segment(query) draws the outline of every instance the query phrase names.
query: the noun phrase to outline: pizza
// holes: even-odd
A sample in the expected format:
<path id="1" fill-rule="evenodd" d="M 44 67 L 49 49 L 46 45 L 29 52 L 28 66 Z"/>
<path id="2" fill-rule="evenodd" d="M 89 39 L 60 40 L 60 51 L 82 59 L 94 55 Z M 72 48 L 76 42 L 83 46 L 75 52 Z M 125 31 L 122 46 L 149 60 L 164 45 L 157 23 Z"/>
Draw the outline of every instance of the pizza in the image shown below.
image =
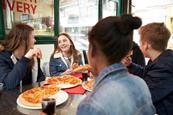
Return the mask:
<path id="1" fill-rule="evenodd" d="M 42 98 L 48 98 L 56 94 L 60 89 L 55 85 L 45 85 L 47 86 L 43 86 L 34 88 L 31 89 L 26 91 L 19 95 L 19 100 L 23 105 L 27 106 L 36 107 L 41 105 L 41 102 Z"/>
<path id="2" fill-rule="evenodd" d="M 88 64 L 84 64 L 86 65 L 81 65 L 77 67 L 76 66 L 75 69 L 73 66 L 74 70 L 73 68 L 73 72 L 80 72 L 91 71 L 92 69 L 92 67 Z"/>
<path id="3" fill-rule="evenodd" d="M 93 90 L 94 80 L 95 79 L 91 79 L 89 80 L 84 82 L 82 85 L 84 88 L 85 89 L 89 91 L 92 91 Z"/>
<path id="4" fill-rule="evenodd" d="M 60 76 L 52 77 L 48 78 L 45 82 L 47 84 L 52 84 L 57 85 L 62 88 L 65 88 L 60 86 L 64 85 L 69 85 L 69 87 L 80 85 L 82 83 L 81 79 L 78 78 L 74 76 L 70 75 L 62 75 L 64 76 Z"/>
<path id="5" fill-rule="evenodd" d="M 75 63 L 73 63 L 71 67 L 72 70 L 77 69 L 75 68 L 79 67 L 79 64 Z"/>

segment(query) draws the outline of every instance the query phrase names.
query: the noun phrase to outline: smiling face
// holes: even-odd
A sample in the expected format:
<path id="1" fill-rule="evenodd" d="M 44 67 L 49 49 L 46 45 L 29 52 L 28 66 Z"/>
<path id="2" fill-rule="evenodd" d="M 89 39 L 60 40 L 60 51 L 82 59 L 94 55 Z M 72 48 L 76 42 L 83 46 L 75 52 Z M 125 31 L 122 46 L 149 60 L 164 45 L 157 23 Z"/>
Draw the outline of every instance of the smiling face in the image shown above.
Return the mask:
<path id="1" fill-rule="evenodd" d="M 63 52 L 70 52 L 71 42 L 70 41 L 66 36 L 62 35 L 60 37 L 59 35 L 58 42 L 58 46 L 61 50 Z"/>

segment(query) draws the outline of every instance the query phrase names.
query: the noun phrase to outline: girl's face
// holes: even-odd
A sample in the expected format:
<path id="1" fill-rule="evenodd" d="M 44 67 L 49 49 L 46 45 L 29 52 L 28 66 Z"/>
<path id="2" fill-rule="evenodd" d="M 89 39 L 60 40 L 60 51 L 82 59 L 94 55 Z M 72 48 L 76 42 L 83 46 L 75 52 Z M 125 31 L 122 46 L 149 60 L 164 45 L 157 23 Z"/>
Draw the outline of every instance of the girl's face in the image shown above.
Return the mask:
<path id="1" fill-rule="evenodd" d="M 29 36 L 29 44 L 28 45 L 29 49 L 35 48 L 34 47 L 34 45 L 36 41 L 34 35 L 34 31 L 32 31 Z"/>
<path id="2" fill-rule="evenodd" d="M 61 50 L 63 52 L 69 52 L 70 50 L 71 45 L 72 45 L 70 41 L 66 36 L 62 35 L 60 37 L 59 35 L 58 42 L 58 46 Z"/>

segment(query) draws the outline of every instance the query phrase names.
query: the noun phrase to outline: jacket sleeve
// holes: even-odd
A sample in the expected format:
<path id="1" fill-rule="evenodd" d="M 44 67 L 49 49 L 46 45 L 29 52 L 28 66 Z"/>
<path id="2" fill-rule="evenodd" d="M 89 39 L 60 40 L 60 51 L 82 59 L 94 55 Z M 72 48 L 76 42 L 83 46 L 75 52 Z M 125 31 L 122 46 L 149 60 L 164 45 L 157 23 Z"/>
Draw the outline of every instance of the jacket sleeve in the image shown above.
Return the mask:
<path id="1" fill-rule="evenodd" d="M 52 58 L 51 57 L 49 65 L 50 71 L 50 76 L 57 76 L 64 72 L 67 68 L 65 70 L 64 67 L 63 68 L 64 65 L 57 60 L 58 59 Z"/>
<path id="2" fill-rule="evenodd" d="M 25 75 L 27 70 L 27 66 L 30 60 L 28 58 L 22 57 L 22 59 L 20 59 L 14 66 L 10 59 L 9 60 L 5 59 L 2 56 L 0 59 L 0 82 L 3 82 L 5 87 L 5 89 L 11 89 L 15 88 L 19 83 L 21 79 L 22 80 Z"/>
<path id="3" fill-rule="evenodd" d="M 128 65 L 129 72 L 142 78 L 143 77 L 144 67 L 140 66 L 140 65 L 133 63 L 131 63 L 129 67 Z"/>

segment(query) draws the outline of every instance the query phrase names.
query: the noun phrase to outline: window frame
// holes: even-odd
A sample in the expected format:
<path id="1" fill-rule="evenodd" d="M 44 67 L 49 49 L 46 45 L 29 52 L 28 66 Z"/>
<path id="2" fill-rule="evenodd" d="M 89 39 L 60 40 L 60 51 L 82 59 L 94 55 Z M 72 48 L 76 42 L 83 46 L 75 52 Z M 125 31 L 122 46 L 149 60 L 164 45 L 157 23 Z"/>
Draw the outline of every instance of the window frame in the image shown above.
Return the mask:
<path id="1" fill-rule="evenodd" d="M 37 42 L 35 43 L 38 44 L 52 44 L 56 41 L 52 38 L 55 36 L 59 35 L 59 1 L 61 0 L 54 0 L 54 36 L 35 36 Z M 2 25 L 0 27 L 0 40 L 3 40 L 4 39 L 6 35 L 5 34 L 4 19 L 4 17 L 2 5 L 1 4 L 0 6 L 0 23 L 2 23 Z M 103 4 L 102 0 L 98 0 L 99 3 L 97 4 L 99 5 L 98 8 L 98 20 L 102 19 L 103 10 L 102 7 L 103 9 L 102 5 L 103 6 L 102 2 Z M 117 12 L 116 10 L 118 17 L 121 13 L 121 0 L 116 0 L 117 4 L 117 10 L 116 8 Z M 2 4 L 2 0 L 0 2 Z"/>

